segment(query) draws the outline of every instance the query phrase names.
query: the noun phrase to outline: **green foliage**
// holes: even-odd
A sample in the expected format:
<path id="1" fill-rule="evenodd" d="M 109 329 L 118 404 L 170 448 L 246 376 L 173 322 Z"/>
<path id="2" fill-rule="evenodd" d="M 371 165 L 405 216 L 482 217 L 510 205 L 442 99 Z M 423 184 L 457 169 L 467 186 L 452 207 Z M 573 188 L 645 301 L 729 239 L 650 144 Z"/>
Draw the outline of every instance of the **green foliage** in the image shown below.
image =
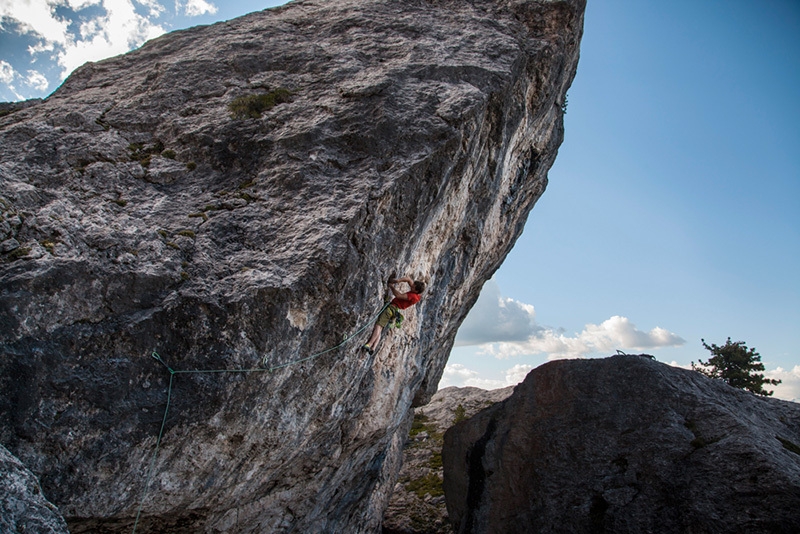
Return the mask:
<path id="1" fill-rule="evenodd" d="M 779 436 L 775 437 L 780 441 L 784 448 L 800 456 L 800 447 L 792 442 Z"/>
<path id="2" fill-rule="evenodd" d="M 104 120 L 105 112 L 102 115 L 95 120 L 95 123 L 99 125 L 106 131 L 108 131 L 111 127 L 109 123 Z"/>
<path id="3" fill-rule="evenodd" d="M 228 105 L 228 109 L 234 119 L 260 118 L 263 112 L 267 111 L 279 104 L 289 102 L 292 92 L 284 88 L 279 88 L 267 93 L 254 95 L 247 95 L 236 98 Z"/>
<path id="4" fill-rule="evenodd" d="M 690 443 L 693 448 L 698 449 L 702 448 L 709 445 L 716 443 L 720 438 L 710 440 L 700 434 L 700 432 L 694 420 L 687 420 L 684 422 L 684 426 L 691 431 L 695 438 Z"/>
<path id="5" fill-rule="evenodd" d="M 54 254 L 56 244 L 57 243 L 49 240 L 43 240 L 45 241 L 40 241 L 40 245 L 48 251 L 51 255 Z"/>
<path id="6" fill-rule="evenodd" d="M 128 147 L 131 161 L 137 161 L 144 167 L 148 167 L 151 162 L 152 156 L 156 154 L 161 154 L 164 150 L 164 146 L 162 142 L 157 140 L 153 145 L 146 146 L 142 143 L 131 143 Z"/>
<path id="7" fill-rule="evenodd" d="M 428 463 L 429 467 L 434 470 L 443 468 L 443 461 L 441 449 L 440 450 L 434 451 Z"/>
<path id="8" fill-rule="evenodd" d="M 21 259 L 28 255 L 31 251 L 31 249 L 27 247 L 19 247 L 8 253 L 7 257 L 11 260 Z"/>
<path id="9" fill-rule="evenodd" d="M 440 446 L 443 442 L 443 433 L 439 431 L 435 425 L 428 423 L 428 417 L 418 412 L 414 417 L 409 435 L 412 441 L 407 445 L 410 447 L 423 447 L 422 442 L 413 441 L 418 434 L 424 432 L 427 434 L 429 440 Z"/>
<path id="10" fill-rule="evenodd" d="M 432 472 L 421 478 L 410 480 L 406 485 L 406 489 L 414 493 L 420 498 L 424 498 L 426 494 L 430 494 L 432 497 L 436 497 L 444 495 L 443 485 L 443 481 L 441 477 L 435 473 Z"/>
<path id="11" fill-rule="evenodd" d="M 166 149 L 168 150 L 164 150 L 161 154 L 162 157 L 170 159 L 175 159 L 176 155 L 175 151 L 170 149 Z"/>
<path id="12" fill-rule="evenodd" d="M 766 378 L 759 372 L 766 370 L 757 351 L 753 348 L 748 348 L 743 341 L 732 342 L 729 336 L 724 346 L 706 344 L 704 339 L 701 340 L 704 347 L 711 352 L 712 356 L 707 362 L 698 359 L 698 364 L 692 363 L 693 369 L 709 377 L 725 380 L 731 386 L 765 396 L 770 396 L 774 393 L 763 389 L 764 384 L 778 385 L 782 381 Z"/>
<path id="13" fill-rule="evenodd" d="M 428 421 L 428 417 L 422 414 L 414 414 L 413 420 L 411 429 L 409 433 L 410 437 L 414 437 L 421 432 L 427 431 L 427 427 L 426 422 Z"/>
<path id="14" fill-rule="evenodd" d="M 455 408 L 454 413 L 455 417 L 454 418 L 453 424 L 456 424 L 466 419 L 466 411 L 462 404 L 460 404 Z"/>
<path id="15" fill-rule="evenodd" d="M 190 171 L 192 171 L 196 169 L 197 168 L 197 164 L 193 161 L 191 161 L 186 164 L 186 168 Z"/>
<path id="16" fill-rule="evenodd" d="M 194 231 L 186 229 L 187 230 L 182 230 L 178 232 L 178 235 L 192 238 L 193 240 L 196 236 L 196 235 Z"/>

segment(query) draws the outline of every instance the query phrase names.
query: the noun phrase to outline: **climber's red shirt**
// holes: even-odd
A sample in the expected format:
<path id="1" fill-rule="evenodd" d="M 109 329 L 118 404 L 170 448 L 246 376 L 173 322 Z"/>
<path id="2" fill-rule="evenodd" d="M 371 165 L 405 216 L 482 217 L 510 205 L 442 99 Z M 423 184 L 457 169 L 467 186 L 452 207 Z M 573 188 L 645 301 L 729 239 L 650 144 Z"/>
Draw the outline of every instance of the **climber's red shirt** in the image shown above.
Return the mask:
<path id="1" fill-rule="evenodd" d="M 393 299 L 391 303 L 395 306 L 400 309 L 405 309 L 419 302 L 421 298 L 419 294 L 411 292 L 406 293 L 406 299 L 397 297 Z"/>

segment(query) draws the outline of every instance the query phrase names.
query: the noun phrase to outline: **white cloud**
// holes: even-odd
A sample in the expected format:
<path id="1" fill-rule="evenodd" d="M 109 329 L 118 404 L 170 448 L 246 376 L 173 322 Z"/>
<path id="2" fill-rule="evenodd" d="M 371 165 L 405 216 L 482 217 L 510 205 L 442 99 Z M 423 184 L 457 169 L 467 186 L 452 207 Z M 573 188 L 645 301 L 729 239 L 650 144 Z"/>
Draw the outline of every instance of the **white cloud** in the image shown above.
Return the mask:
<path id="1" fill-rule="evenodd" d="M 616 350 L 642 351 L 683 345 L 686 341 L 679 336 L 660 327 L 656 327 L 647 332 L 639 330 L 627 317 L 614 316 L 597 325 L 587 324 L 583 331 L 573 336 L 567 336 L 563 332 L 545 328 L 523 342 L 504 342 L 487 345 L 486 352 L 500 358 L 504 358 L 525 354 L 548 354 L 548 359 L 579 358 L 594 353 L 612 353 Z"/>
<path id="2" fill-rule="evenodd" d="M 14 96 L 17 100 L 23 100 L 26 98 L 18 92 L 15 86 L 15 82 L 20 76 L 13 66 L 4 60 L 0 60 L 0 83 L 4 84 L 7 88 Z"/>
<path id="3" fill-rule="evenodd" d="M 44 41 L 62 44 L 67 43 L 67 35 L 68 21 L 55 18 L 55 7 L 64 3 L 50 0 L 4 0 L 0 5 L 0 17 L 14 20 L 20 24 L 20 31 L 24 34 L 34 34 Z"/>
<path id="4" fill-rule="evenodd" d="M 515 385 L 523 381 L 529 373 L 533 368 L 533 366 L 526 364 L 518 364 L 513 367 L 507 370 L 505 377 L 506 385 Z"/>
<path id="5" fill-rule="evenodd" d="M 75 11 L 77 11 L 93 5 L 97 5 L 101 3 L 102 0 L 67 0 L 67 5 Z M 53 3 L 59 3 L 57 2 L 50 2 Z"/>
<path id="6" fill-rule="evenodd" d="M 155 18 L 161 15 L 165 10 L 164 6 L 161 5 L 158 0 L 137 0 L 137 3 L 148 8 L 150 17 Z"/>
<path id="7" fill-rule="evenodd" d="M 0 17 L 16 21 L 22 34 L 39 38 L 39 42 L 28 47 L 28 52 L 32 55 L 45 51 L 57 51 L 57 63 L 62 67 L 61 80 L 73 70 L 87 61 L 95 61 L 126 52 L 161 34 L 165 33 L 165 29 L 148 18 L 137 14 L 131 0 L 4 0 L 0 5 Z M 70 31 L 70 21 L 63 16 L 56 16 L 56 8 L 62 6 L 76 12 L 93 5 L 102 7 L 105 13 L 80 23 L 78 35 Z M 165 10 L 156 0 L 139 0 L 139 4 L 148 8 L 151 18 L 159 15 Z"/>
<path id="8" fill-rule="evenodd" d="M 489 279 L 484 285 L 477 301 L 460 327 L 455 342 L 456 346 L 482 345 L 488 343 L 506 341 L 523 341 L 536 332 L 535 317 L 535 311 L 532 305 L 526 304 L 501 296 L 499 286 L 493 281 Z"/>
<path id="9" fill-rule="evenodd" d="M 767 371 L 763 374 L 768 378 L 781 380 L 783 382 L 776 386 L 765 385 L 764 389 L 770 390 L 774 391 L 773 397 L 796 402 L 800 402 L 800 365 L 796 365 L 790 371 L 779 367 L 772 371 Z"/>
<path id="10" fill-rule="evenodd" d="M 547 354 L 550 359 L 583 357 L 593 353 L 613 353 L 616 349 L 638 351 L 683 345 L 685 341 L 679 336 L 660 327 L 656 327 L 648 331 L 641 331 L 626 317 L 614 316 L 598 324 L 587 324 L 582 332 L 569 337 L 563 330 L 541 326 L 536 323 L 534 306 L 502 297 L 498 285 L 490 280 L 485 285 L 478 300 L 459 330 L 455 346 L 479 345 L 485 348 L 485 352 L 500 358 L 529 354 Z"/>
<path id="11" fill-rule="evenodd" d="M 33 70 L 28 70 L 27 73 L 26 84 L 30 86 L 39 91 L 45 91 L 49 87 L 49 83 L 45 76 L 41 73 L 37 71 Z"/>
<path id="12" fill-rule="evenodd" d="M 30 56 L 34 56 L 43 52 L 52 52 L 55 47 L 54 43 L 50 42 L 43 41 L 34 45 L 28 46 L 27 50 Z M 35 61 L 35 58 L 32 60 Z"/>
<path id="13" fill-rule="evenodd" d="M 63 69 L 62 78 L 76 68 L 85 63 L 124 53 L 139 46 L 148 40 L 165 33 L 165 29 L 136 13 L 133 4 L 128 0 L 103 0 L 102 4 L 106 11 L 105 15 L 84 22 L 80 27 L 80 39 L 74 39 L 72 35 L 59 54 L 58 63 Z"/>
<path id="14" fill-rule="evenodd" d="M 461 364 L 447 364 L 444 370 L 442 378 L 438 386 L 439 389 L 451 386 L 462 387 L 476 387 L 489 390 L 503 388 L 520 383 L 527 375 L 533 367 L 526 364 L 518 364 L 505 371 L 505 376 L 503 380 L 491 379 L 483 377 L 479 372 L 468 368 Z"/>
<path id="15" fill-rule="evenodd" d="M 12 84 L 16 76 L 16 72 L 14 68 L 7 62 L 3 60 L 0 60 L 0 82 L 4 83 L 8 85 Z"/>
<path id="16" fill-rule="evenodd" d="M 218 9 L 214 4 L 203 0 L 187 0 L 183 10 L 187 16 L 198 16 L 206 14 L 215 14 Z"/>

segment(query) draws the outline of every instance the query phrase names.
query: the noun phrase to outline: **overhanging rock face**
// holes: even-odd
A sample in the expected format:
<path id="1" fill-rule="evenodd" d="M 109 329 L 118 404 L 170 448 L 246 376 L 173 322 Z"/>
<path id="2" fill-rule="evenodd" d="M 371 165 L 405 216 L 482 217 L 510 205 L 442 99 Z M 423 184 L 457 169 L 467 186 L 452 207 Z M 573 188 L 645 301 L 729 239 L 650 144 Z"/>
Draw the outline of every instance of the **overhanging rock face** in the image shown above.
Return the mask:
<path id="1" fill-rule="evenodd" d="M 46 497 L 58 505 L 73 531 L 130 531 L 143 495 L 172 377 L 171 404 L 138 524 L 142 530 L 181 532 L 376 532 L 395 478 L 413 404 L 425 401 L 435 390 L 459 324 L 520 233 L 530 209 L 542 193 L 563 134 L 562 105 L 576 69 L 584 1 L 393 1 L 338 0 L 297 2 L 227 22 L 168 34 L 124 56 L 82 67 L 49 99 L 0 118 L 1 250 L 0 293 L 0 441 L 40 478 Z M 375 357 L 357 351 L 368 332 L 338 350 L 270 372 L 171 374 L 150 355 L 154 350 L 175 370 L 246 369 L 285 365 L 322 351 L 369 322 L 382 305 L 386 280 L 392 272 L 424 279 L 429 285 L 422 302 L 410 310 L 403 328 L 388 335 Z M 234 118 L 229 104 L 279 95 L 274 106 Z"/>

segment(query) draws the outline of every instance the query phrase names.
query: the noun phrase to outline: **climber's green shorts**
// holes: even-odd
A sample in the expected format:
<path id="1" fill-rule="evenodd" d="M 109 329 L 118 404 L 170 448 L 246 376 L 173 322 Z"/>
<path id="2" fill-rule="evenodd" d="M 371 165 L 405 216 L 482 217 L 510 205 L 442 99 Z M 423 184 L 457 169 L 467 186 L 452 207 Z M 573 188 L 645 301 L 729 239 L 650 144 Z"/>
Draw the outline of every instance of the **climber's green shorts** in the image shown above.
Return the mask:
<path id="1" fill-rule="evenodd" d="M 394 319 L 398 311 L 398 309 L 395 305 L 391 304 L 382 312 L 377 321 L 377 325 L 384 328 Z"/>

